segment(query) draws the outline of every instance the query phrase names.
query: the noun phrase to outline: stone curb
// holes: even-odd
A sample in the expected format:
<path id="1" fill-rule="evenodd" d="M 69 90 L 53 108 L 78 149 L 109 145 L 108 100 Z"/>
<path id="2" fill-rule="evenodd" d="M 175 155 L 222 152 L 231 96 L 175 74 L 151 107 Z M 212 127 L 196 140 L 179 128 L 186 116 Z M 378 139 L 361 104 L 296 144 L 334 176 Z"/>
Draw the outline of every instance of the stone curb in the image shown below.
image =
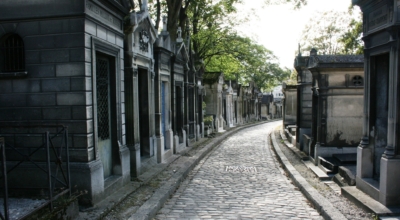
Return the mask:
<path id="1" fill-rule="evenodd" d="M 162 206 L 170 197 L 176 190 L 192 169 L 208 154 L 216 147 L 220 145 L 226 138 L 244 129 L 262 124 L 282 120 L 280 119 L 278 120 L 273 120 L 260 122 L 248 125 L 241 126 L 225 132 L 223 135 L 216 137 L 209 143 L 193 156 L 188 158 L 183 169 L 178 170 L 171 178 L 152 195 L 150 199 L 145 202 L 128 220 L 146 220 L 151 219 L 155 216 Z"/>
<path id="2" fill-rule="evenodd" d="M 341 220 L 348 219 L 344 215 L 333 206 L 326 198 L 319 194 L 317 190 L 310 185 L 292 165 L 283 153 L 280 148 L 276 140 L 274 130 L 271 135 L 271 139 L 273 144 L 273 147 L 278 159 L 288 173 L 290 177 L 294 183 L 325 219 L 334 220 Z"/>

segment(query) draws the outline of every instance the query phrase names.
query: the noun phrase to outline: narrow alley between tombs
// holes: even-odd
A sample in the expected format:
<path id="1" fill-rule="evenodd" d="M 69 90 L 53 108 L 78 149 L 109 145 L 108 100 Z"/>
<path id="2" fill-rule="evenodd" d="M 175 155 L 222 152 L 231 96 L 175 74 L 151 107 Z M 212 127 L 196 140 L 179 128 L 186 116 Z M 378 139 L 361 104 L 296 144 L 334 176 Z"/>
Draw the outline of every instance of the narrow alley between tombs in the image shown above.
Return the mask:
<path id="1" fill-rule="evenodd" d="M 201 219 L 205 218 L 218 219 L 239 219 L 243 218 L 254 219 L 287 219 L 291 218 L 302 219 L 323 219 L 316 210 L 311 207 L 306 199 L 298 189 L 288 180 L 274 155 L 270 146 L 268 134 L 281 122 L 274 122 L 260 125 L 243 130 L 230 137 L 217 147 L 195 167 L 172 197 L 167 201 L 157 215 L 155 219 Z"/>

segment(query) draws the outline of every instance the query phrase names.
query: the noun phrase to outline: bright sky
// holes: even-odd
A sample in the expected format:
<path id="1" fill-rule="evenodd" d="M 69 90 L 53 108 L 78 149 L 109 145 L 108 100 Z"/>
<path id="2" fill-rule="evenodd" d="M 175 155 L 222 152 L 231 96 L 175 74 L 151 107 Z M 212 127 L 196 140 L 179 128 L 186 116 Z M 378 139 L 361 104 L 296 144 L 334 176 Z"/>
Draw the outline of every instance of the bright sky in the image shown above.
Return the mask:
<path id="1" fill-rule="evenodd" d="M 300 8 L 302 9 L 293 10 L 293 5 L 288 4 L 273 6 L 267 6 L 263 5 L 263 0 L 245 0 L 245 5 L 243 9 L 238 9 L 246 12 L 250 12 L 251 16 L 248 18 L 251 22 L 238 26 L 237 30 L 244 33 L 273 52 L 279 59 L 281 66 L 292 69 L 295 56 L 298 50 L 298 44 L 300 40 L 302 31 L 308 20 L 318 12 L 325 11 L 347 11 L 351 3 L 351 0 L 307 0 L 308 2 L 307 6 Z"/>

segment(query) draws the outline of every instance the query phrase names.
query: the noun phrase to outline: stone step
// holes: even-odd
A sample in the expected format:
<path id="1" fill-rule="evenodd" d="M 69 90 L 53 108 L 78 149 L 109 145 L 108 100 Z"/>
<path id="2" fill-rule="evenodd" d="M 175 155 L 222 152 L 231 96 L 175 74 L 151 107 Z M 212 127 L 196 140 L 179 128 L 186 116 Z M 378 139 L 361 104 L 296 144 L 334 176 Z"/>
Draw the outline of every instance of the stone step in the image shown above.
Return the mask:
<path id="1" fill-rule="evenodd" d="M 340 165 L 351 164 L 356 164 L 357 158 L 357 154 L 355 153 L 348 153 L 346 154 L 333 154 L 332 157 L 336 159 L 339 163 Z"/>
<path id="2" fill-rule="evenodd" d="M 338 167 L 339 163 L 338 162 L 335 158 L 331 157 L 318 157 L 318 167 L 319 167 L 327 174 L 336 174 L 338 171 Z"/>
<path id="3" fill-rule="evenodd" d="M 341 177 L 343 177 L 344 181 L 350 186 L 354 186 L 356 183 L 356 166 L 344 165 L 346 166 L 339 166 L 339 167 L 338 171 Z"/>
<path id="4" fill-rule="evenodd" d="M 313 162 L 309 161 L 303 161 L 303 162 L 317 177 L 321 180 L 330 180 L 332 179 L 332 175 L 329 175 L 327 174 L 323 171 L 317 166 L 315 166 Z"/>
<path id="5" fill-rule="evenodd" d="M 347 198 L 355 204 L 366 211 L 370 213 L 374 213 L 379 216 L 395 216 L 400 214 L 400 208 L 396 207 L 387 207 L 372 198 L 371 197 L 355 187 L 356 186 L 349 186 L 345 187 L 342 187 L 342 195 Z"/>

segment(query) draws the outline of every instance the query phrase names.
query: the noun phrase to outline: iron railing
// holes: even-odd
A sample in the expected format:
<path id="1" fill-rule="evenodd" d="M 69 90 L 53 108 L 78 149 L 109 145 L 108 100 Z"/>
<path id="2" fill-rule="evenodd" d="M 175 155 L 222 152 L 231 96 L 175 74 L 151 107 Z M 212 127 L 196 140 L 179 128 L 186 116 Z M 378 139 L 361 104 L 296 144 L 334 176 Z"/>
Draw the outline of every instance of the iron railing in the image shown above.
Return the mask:
<path id="1" fill-rule="evenodd" d="M 9 213 L 9 200 L 10 190 L 18 189 L 19 190 L 47 190 L 48 193 L 44 203 L 38 206 L 30 212 L 20 216 L 21 220 L 31 213 L 36 211 L 48 205 L 51 211 L 54 207 L 53 202 L 59 198 L 59 197 L 68 193 L 71 195 L 70 168 L 69 159 L 68 132 L 68 127 L 61 125 L 29 125 L 27 126 L 0 126 L 1 129 L 11 129 L 22 130 L 31 129 L 33 133 L 0 133 L 0 148 L 1 169 L 0 184 L 2 181 L 3 187 L 4 213 L 0 213 L 0 219 L 7 220 L 10 218 Z M 42 186 L 30 187 L 26 185 L 15 187 L 10 187 L 7 177 L 21 165 L 25 163 L 29 163 L 41 171 L 45 173 L 47 177 L 46 183 Z M 8 143 L 6 139 L 11 138 L 15 140 L 20 137 L 26 137 L 41 136 L 43 141 L 42 143 L 31 143 L 35 146 L 19 146 Z M 5 159 L 9 153 L 13 159 Z M 34 132 L 44 128 L 45 132 Z M 45 156 L 41 155 L 44 151 Z M 62 163 L 65 161 L 65 165 Z"/>

